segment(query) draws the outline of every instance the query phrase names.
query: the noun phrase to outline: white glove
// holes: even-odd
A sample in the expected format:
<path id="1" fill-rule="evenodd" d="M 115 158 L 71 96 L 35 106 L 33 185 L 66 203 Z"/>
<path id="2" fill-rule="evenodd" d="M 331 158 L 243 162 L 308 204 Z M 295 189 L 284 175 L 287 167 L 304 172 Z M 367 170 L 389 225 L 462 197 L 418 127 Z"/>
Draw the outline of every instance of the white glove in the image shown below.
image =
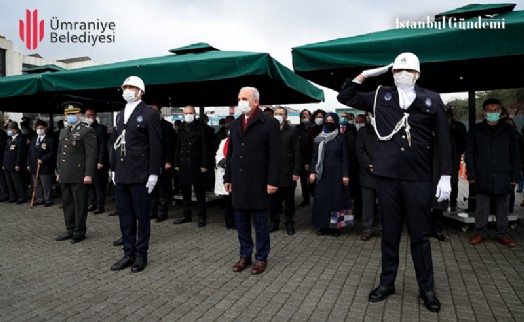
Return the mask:
<path id="1" fill-rule="evenodd" d="M 114 185 L 116 185 L 115 178 L 115 173 L 114 171 L 110 171 L 109 173 L 111 181 L 112 181 Z"/>
<path id="2" fill-rule="evenodd" d="M 389 68 L 393 66 L 393 63 L 389 64 L 389 65 L 372 69 L 365 70 L 362 72 L 362 76 L 363 76 L 366 78 L 378 76 L 387 72 Z"/>
<path id="3" fill-rule="evenodd" d="M 440 202 L 451 199 L 450 198 L 451 190 L 451 186 L 450 182 L 451 176 L 447 175 L 442 175 L 437 186 L 436 193 L 435 197 L 437 197 L 437 201 Z"/>
<path id="4" fill-rule="evenodd" d="M 148 190 L 149 195 L 153 190 L 155 186 L 158 181 L 158 175 L 149 175 L 148 180 L 146 184 L 146 187 Z"/>

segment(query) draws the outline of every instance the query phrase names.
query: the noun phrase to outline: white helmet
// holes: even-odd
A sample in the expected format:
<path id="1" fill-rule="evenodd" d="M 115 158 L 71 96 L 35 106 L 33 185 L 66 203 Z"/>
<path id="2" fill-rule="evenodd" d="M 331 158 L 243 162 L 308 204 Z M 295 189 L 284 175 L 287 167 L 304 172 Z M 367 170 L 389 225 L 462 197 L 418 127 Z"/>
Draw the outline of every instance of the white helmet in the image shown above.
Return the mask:
<path id="1" fill-rule="evenodd" d="M 143 81 L 140 77 L 136 76 L 130 76 L 126 78 L 121 86 L 122 89 L 125 85 L 133 86 L 138 88 L 143 92 L 145 93 L 145 86 Z"/>
<path id="2" fill-rule="evenodd" d="M 406 53 L 402 53 L 396 57 L 392 68 L 393 70 L 398 69 L 405 69 L 414 70 L 420 73 L 420 65 L 418 57 L 414 54 L 409 52 L 404 52 Z"/>

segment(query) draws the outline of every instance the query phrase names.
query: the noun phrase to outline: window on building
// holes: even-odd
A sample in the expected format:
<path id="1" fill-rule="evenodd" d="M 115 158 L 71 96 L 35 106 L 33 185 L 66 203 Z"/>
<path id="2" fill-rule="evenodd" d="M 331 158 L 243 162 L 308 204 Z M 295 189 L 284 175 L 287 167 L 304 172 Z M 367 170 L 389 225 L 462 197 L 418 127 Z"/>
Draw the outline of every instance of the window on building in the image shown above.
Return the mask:
<path id="1" fill-rule="evenodd" d="M 0 49 L 0 77 L 5 77 L 6 75 L 6 50 L 4 49 Z"/>

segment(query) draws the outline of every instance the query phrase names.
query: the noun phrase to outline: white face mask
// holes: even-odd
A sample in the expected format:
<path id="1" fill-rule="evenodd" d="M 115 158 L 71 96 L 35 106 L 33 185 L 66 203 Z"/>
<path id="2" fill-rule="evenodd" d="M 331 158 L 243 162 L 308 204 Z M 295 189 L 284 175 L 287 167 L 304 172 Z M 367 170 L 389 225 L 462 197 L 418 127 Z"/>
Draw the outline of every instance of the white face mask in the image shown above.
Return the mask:
<path id="1" fill-rule="evenodd" d="M 43 136 L 45 134 L 45 130 L 43 129 L 37 129 L 36 131 L 38 136 Z"/>
<path id="2" fill-rule="evenodd" d="M 311 121 L 310 120 L 309 118 L 303 118 L 302 121 L 302 123 L 307 124 Z"/>
<path id="3" fill-rule="evenodd" d="M 195 115 L 193 114 L 186 114 L 185 113 L 184 118 L 187 123 L 192 123 L 194 121 L 195 117 Z"/>
<path id="4" fill-rule="evenodd" d="M 85 120 L 86 124 L 90 125 L 93 124 L 94 120 L 90 118 L 86 118 Z"/>
<path id="5" fill-rule="evenodd" d="M 284 117 L 280 115 L 277 115 L 273 117 L 278 120 L 280 125 L 282 125 L 284 121 L 283 118 Z"/>
<path id="6" fill-rule="evenodd" d="M 396 86 L 402 89 L 408 89 L 414 86 L 416 81 L 416 76 L 411 73 L 407 71 L 401 71 L 393 74 L 394 82 Z"/>
<path id="7" fill-rule="evenodd" d="M 315 118 L 315 123 L 320 126 L 321 125 L 323 124 L 323 118 Z"/>
<path id="8" fill-rule="evenodd" d="M 360 128 L 361 128 L 365 126 L 365 124 L 363 123 L 356 123 L 355 125 L 358 131 Z"/>
<path id="9" fill-rule="evenodd" d="M 238 102 L 238 107 L 241 113 L 246 114 L 250 112 L 251 111 L 251 107 L 249 106 L 249 102 L 244 100 L 242 100 Z"/>
<path id="10" fill-rule="evenodd" d="M 65 128 L 66 127 L 69 125 L 67 121 L 64 121 L 63 123 Z"/>
<path id="11" fill-rule="evenodd" d="M 136 92 L 132 90 L 128 89 L 127 89 L 123 92 L 122 96 L 128 103 L 135 102 L 136 100 Z"/>

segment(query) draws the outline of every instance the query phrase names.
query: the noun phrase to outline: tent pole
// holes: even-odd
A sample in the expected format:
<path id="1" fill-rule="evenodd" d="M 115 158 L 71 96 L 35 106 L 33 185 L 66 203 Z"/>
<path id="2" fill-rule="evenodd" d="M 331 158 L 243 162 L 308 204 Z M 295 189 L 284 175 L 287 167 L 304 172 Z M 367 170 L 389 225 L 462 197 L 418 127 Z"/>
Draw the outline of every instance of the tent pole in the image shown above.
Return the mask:
<path id="1" fill-rule="evenodd" d="M 476 122 L 476 115 L 475 96 L 475 92 L 476 91 L 472 90 L 468 91 L 468 103 L 469 127 L 470 131 L 472 129 Z"/>

